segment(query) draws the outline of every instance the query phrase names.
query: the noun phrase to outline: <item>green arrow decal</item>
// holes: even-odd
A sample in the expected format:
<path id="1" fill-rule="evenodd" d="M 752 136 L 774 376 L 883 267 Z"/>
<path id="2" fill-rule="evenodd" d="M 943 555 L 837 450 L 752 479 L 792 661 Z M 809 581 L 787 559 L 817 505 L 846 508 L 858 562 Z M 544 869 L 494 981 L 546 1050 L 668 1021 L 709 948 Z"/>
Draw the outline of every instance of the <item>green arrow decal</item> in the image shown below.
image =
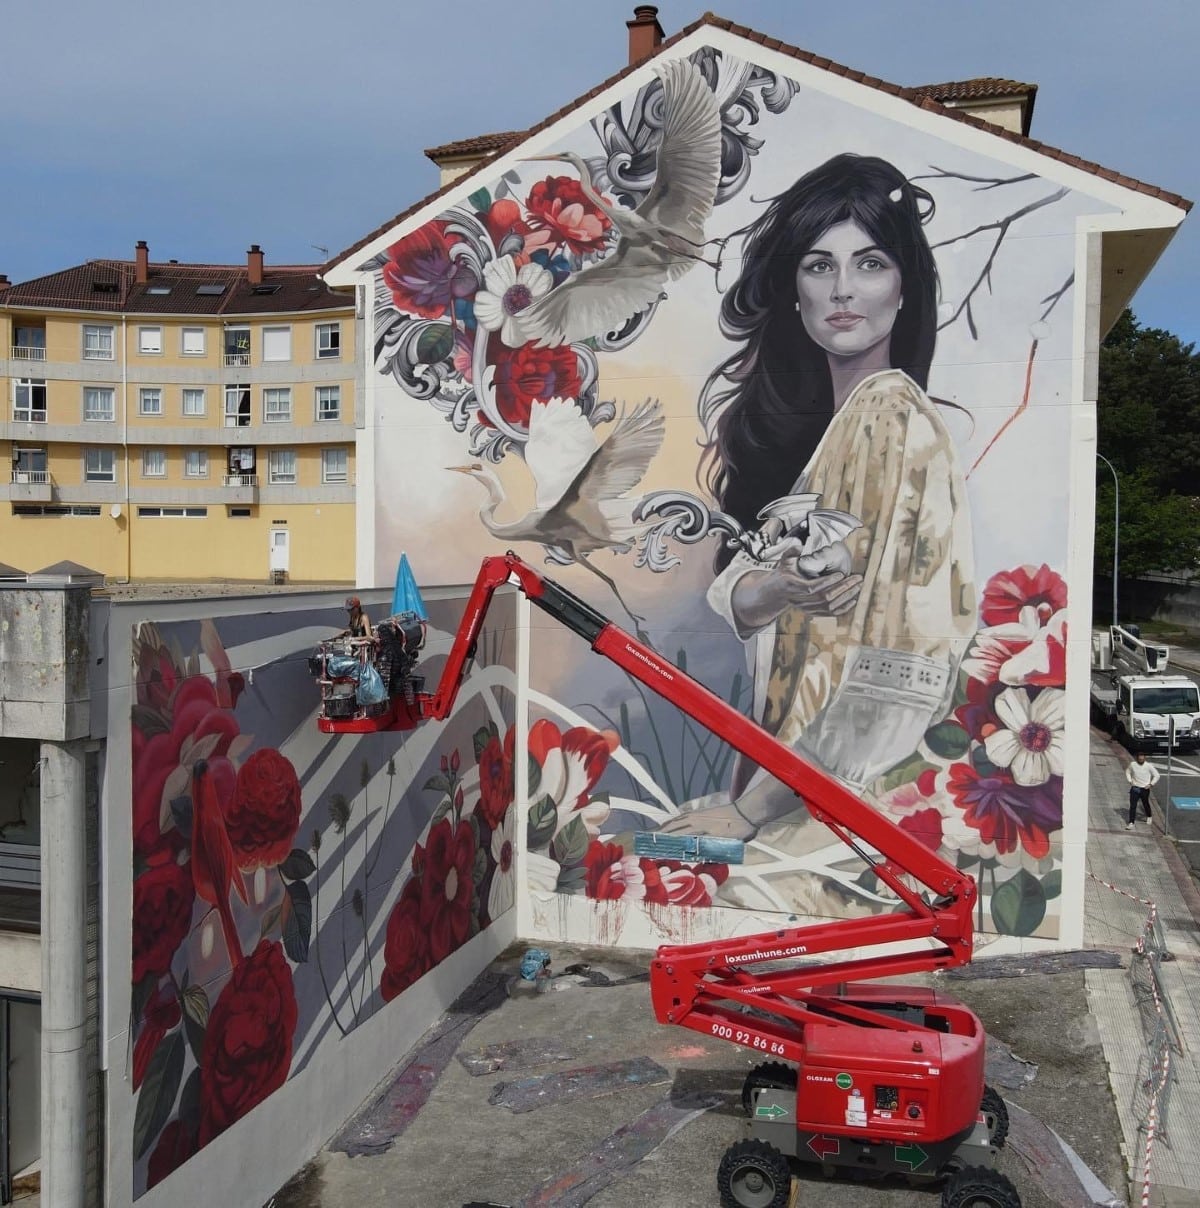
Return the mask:
<path id="1" fill-rule="evenodd" d="M 894 1156 L 897 1164 L 908 1164 L 910 1171 L 915 1171 L 927 1161 L 928 1157 L 927 1153 L 916 1144 L 895 1147 Z"/>
<path id="2" fill-rule="evenodd" d="M 764 1118 L 775 1120 L 788 1115 L 787 1109 L 778 1105 L 773 1104 L 769 1106 L 762 1106 L 756 1107 L 756 1118 Z"/>

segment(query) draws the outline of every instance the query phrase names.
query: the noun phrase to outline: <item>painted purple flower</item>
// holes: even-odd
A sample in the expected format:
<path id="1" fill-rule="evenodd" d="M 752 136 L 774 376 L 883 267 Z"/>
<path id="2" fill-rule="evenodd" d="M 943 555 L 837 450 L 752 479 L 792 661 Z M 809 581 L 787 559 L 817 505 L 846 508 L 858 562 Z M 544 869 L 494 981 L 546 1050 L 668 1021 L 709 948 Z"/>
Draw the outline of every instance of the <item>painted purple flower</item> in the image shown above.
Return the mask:
<path id="1" fill-rule="evenodd" d="M 381 272 L 398 308 L 431 319 L 443 318 L 453 301 L 470 296 L 478 286 L 477 278 L 467 263 L 452 256 L 447 222 L 431 221 L 391 246 L 388 251 L 388 260 Z"/>
<path id="2" fill-rule="evenodd" d="M 979 832 L 981 840 L 994 846 L 999 855 L 1011 854 L 1019 843 L 1031 856 L 1040 859 L 1049 853 L 1049 835 L 1062 826 L 1062 776 L 1050 776 L 1044 783 L 1036 785 L 1018 785 L 1006 770 L 984 775 L 968 763 L 959 763 L 950 767 L 948 787 L 957 805 L 963 810 L 965 822 Z"/>

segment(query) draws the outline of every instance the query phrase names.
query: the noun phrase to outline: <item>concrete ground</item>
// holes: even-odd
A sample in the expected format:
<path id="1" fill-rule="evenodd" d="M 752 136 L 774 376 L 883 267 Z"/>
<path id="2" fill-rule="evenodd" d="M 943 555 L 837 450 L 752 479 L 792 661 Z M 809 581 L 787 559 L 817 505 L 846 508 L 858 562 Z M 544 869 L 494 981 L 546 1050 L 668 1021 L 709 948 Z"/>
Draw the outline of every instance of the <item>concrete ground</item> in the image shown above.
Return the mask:
<path id="1" fill-rule="evenodd" d="M 739 1103 L 742 1080 L 757 1060 L 744 1050 L 687 1030 L 658 1027 L 651 1012 L 643 953 L 554 949 L 552 969 L 560 975 L 547 994 L 514 998 L 504 992 L 524 948 L 505 954 L 402 1062 L 379 1095 L 270 1201 L 270 1208 L 317 1208 L 323 1206 L 454 1208 L 474 1204 L 619 1208 L 646 1204 L 680 1208 L 717 1203 L 716 1170 L 724 1150 L 748 1131 Z M 1014 1120 L 1000 1166 L 1018 1188 L 1025 1208 L 1140 1203 L 1153 1009 L 1144 978 L 1131 977 L 1132 954 L 1148 910 L 1142 903 L 1090 880 L 1087 889 L 1087 951 L 1061 956 L 976 962 L 960 975 L 938 975 L 937 985 L 975 1008 L 989 1032 L 989 1080 L 1004 1096 Z M 1200 1204 L 1200 1150 L 1193 1143 L 1200 1121 L 1200 1073 L 1191 1055 L 1200 1051 L 1200 895 L 1159 825 L 1124 831 L 1124 752 L 1094 732 L 1088 864 L 1094 875 L 1158 905 L 1172 959 L 1161 964 L 1161 979 L 1181 1039 L 1164 1123 L 1153 1149 L 1151 1204 Z M 795 1202 L 868 1207 L 939 1204 L 937 1189 L 823 1178 L 814 1166 L 798 1166 Z M 591 978 L 564 972 L 579 962 L 590 967 Z"/>

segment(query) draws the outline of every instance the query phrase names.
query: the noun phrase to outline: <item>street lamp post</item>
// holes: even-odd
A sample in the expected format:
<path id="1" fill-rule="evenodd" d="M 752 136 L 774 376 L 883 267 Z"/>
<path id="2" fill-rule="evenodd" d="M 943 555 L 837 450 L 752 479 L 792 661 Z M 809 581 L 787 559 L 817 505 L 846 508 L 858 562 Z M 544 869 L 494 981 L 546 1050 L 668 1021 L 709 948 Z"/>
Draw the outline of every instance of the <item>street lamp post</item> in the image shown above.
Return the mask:
<path id="1" fill-rule="evenodd" d="M 1119 543 L 1119 481 L 1116 471 L 1112 464 L 1104 455 L 1097 453 L 1097 458 L 1106 465 L 1112 474 L 1114 482 L 1114 526 L 1112 588 L 1113 601 L 1112 608 L 1113 614 L 1112 623 L 1115 627 L 1119 624 L 1118 603 Z"/>

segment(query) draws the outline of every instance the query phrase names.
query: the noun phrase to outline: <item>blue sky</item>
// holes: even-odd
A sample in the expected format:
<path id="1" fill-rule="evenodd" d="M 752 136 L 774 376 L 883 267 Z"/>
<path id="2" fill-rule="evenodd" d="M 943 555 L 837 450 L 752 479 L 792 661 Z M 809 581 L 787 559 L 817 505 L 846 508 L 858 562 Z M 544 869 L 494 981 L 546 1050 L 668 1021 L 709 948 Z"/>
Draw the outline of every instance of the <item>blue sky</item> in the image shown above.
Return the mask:
<path id="1" fill-rule="evenodd" d="M 630 0 L 417 3 L 413 0 L 209 0 L 197 5 L 119 0 L 101 8 L 83 0 L 43 0 L 6 7 L 0 155 L 4 179 L 0 269 L 16 282 L 95 257 L 130 257 L 137 238 L 148 239 L 153 259 L 240 261 L 250 242 L 262 243 L 270 263 L 317 261 L 349 245 L 435 188 L 438 176 L 422 148 L 473 134 L 531 125 L 625 65 Z M 1193 57 L 1200 40 L 1200 6 L 1189 0 L 1023 0 L 859 0 L 854 6 L 802 0 L 711 0 L 720 15 L 901 85 L 993 74 L 1039 84 L 1032 134 L 1050 144 L 1194 199 L 1200 199 L 1200 158 L 1196 153 L 1200 81 Z M 1133 303 L 1140 320 L 1200 343 L 1200 215 L 1189 218 Z M 659 17 L 669 36 L 701 14 L 705 0 L 662 0 Z"/>

